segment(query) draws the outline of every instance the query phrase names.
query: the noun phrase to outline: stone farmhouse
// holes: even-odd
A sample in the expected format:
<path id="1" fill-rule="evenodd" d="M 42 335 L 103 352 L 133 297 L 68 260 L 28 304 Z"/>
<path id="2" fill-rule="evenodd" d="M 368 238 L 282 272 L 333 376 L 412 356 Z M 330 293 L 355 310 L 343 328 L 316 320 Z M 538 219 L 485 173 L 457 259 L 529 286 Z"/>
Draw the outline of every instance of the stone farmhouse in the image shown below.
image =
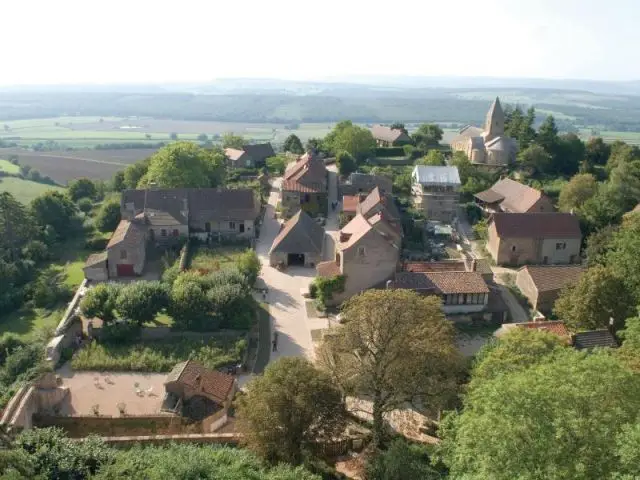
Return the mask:
<path id="1" fill-rule="evenodd" d="M 505 116 L 498 97 L 496 97 L 487 114 L 484 129 L 466 125 L 450 143 L 452 150 L 464 152 L 472 163 L 494 167 L 502 167 L 514 162 L 518 148 L 516 140 L 505 135 Z"/>
<path id="2" fill-rule="evenodd" d="M 457 167 L 451 166 L 433 166 L 417 165 L 412 171 L 412 193 L 415 207 L 423 211 L 428 220 L 434 220 L 451 224 L 456 216 L 456 212 L 459 201 L 459 192 L 461 184 Z"/>
<path id="3" fill-rule="evenodd" d="M 495 213 L 489 219 L 487 249 L 497 265 L 560 264 L 570 264 L 578 262 L 582 237 L 578 217 L 569 213 L 544 212 L 546 213 Z"/>
<path id="4" fill-rule="evenodd" d="M 375 125 L 370 129 L 378 147 L 388 147 L 408 145 L 412 143 L 412 138 L 403 131 L 399 129 L 393 129 L 388 126 L 379 125 Z"/>
<path id="5" fill-rule="evenodd" d="M 266 163 L 266 159 L 276 155 L 270 143 L 263 143 L 261 144 L 249 144 L 242 147 L 242 149 L 228 148 L 224 149 L 228 165 L 234 168 L 252 168 L 264 166 Z"/>
<path id="6" fill-rule="evenodd" d="M 328 206 L 328 187 L 327 170 L 323 160 L 311 153 L 307 153 L 287 166 L 281 186 L 281 206 L 283 215 L 288 218 L 302 209 L 311 215 L 326 214 Z"/>
<path id="7" fill-rule="evenodd" d="M 252 240 L 255 236 L 255 221 L 259 216 L 260 204 L 253 191 L 249 189 L 182 188 L 184 189 L 127 190 L 122 193 L 121 202 L 121 220 L 103 253 L 89 256 L 84 269 L 87 280 L 104 281 L 110 278 L 136 276 L 143 274 L 148 248 L 151 245 L 162 248 L 183 242 L 187 237 L 195 237 L 202 241 L 218 240 L 232 238 Z"/>
<path id="8" fill-rule="evenodd" d="M 521 291 L 527 298 L 534 309 L 544 314 L 549 314 L 552 310 L 556 300 L 563 288 L 574 285 L 578 282 L 584 270 L 583 266 L 577 265 L 559 265 L 555 266 L 547 265 L 529 265 L 521 268 L 518 272 L 516 278 L 516 284 Z"/>
<path id="9" fill-rule="evenodd" d="M 548 197 L 538 190 L 508 178 L 504 178 L 495 183 L 491 188 L 479 193 L 475 195 L 476 203 L 486 211 L 492 213 L 497 212 L 520 213 L 549 212 L 554 212 L 554 205 Z"/>
<path id="10" fill-rule="evenodd" d="M 384 176 L 360 173 L 355 172 L 350 174 L 346 182 L 340 184 L 340 195 L 350 195 L 367 194 L 371 192 L 374 188 L 378 187 L 383 194 L 391 194 L 392 192 L 393 184 L 391 179 Z"/>
<path id="11" fill-rule="evenodd" d="M 283 224 L 271 247 L 269 254 L 270 265 L 273 267 L 280 265 L 286 266 L 293 265 L 300 265 L 309 267 L 313 267 L 321 261 L 324 247 L 325 232 L 324 228 L 303 211 L 299 210 L 293 217 Z"/>

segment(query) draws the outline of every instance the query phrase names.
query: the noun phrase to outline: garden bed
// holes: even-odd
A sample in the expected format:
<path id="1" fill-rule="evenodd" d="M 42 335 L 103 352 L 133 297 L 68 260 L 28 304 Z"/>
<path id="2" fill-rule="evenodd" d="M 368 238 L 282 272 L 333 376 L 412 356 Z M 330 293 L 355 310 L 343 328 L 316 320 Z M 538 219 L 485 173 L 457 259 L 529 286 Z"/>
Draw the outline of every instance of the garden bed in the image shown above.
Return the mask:
<path id="1" fill-rule="evenodd" d="M 193 340 L 185 339 L 166 339 L 154 341 L 142 341 L 125 344 L 114 344 L 94 342 L 77 352 L 72 360 L 73 370 L 168 372 L 178 363 L 190 359 L 201 362 L 205 367 L 215 369 L 223 366 L 241 363 L 246 346 L 245 334 L 240 332 L 235 336 L 226 335 L 214 338 Z"/>
<path id="2" fill-rule="evenodd" d="M 248 247 L 243 245 L 223 246 L 211 247 L 200 245 L 193 248 L 188 268 L 195 270 L 208 271 L 216 271 L 236 264 L 238 258 L 242 253 L 246 251 Z"/>

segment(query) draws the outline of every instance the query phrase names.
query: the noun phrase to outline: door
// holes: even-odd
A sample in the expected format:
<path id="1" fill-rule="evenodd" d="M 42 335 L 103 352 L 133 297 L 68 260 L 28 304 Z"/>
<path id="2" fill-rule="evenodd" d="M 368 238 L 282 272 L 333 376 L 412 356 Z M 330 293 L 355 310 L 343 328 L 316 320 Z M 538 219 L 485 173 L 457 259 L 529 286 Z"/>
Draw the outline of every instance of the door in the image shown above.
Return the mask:
<path id="1" fill-rule="evenodd" d="M 117 275 L 120 276 L 124 277 L 129 276 L 133 276 L 135 275 L 134 270 L 134 265 L 132 264 L 118 264 L 116 265 L 117 269 Z"/>
<path id="2" fill-rule="evenodd" d="M 239 226 L 239 233 L 244 233 L 245 231 L 245 227 L 244 223 L 240 223 Z"/>

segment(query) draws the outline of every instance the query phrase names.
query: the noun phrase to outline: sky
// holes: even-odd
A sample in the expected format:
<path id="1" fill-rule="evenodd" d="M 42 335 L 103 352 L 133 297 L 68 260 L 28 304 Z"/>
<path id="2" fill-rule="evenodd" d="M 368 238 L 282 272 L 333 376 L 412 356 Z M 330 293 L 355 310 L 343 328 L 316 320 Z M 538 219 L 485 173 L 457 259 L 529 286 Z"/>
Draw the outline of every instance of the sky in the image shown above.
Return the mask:
<path id="1" fill-rule="evenodd" d="M 179 0 L 112 0 L 101 2 L 89 0 L 3 0 L 1 8 L 3 45 L 0 49 L 0 85 L 106 83 L 147 83 L 202 82 L 222 78 L 244 77 L 319 80 L 367 75 L 420 76 L 471 76 L 616 80 L 640 80 L 640 63 L 638 59 L 640 4 L 639 0 L 405 0 L 393 2 L 378 0 Z"/>

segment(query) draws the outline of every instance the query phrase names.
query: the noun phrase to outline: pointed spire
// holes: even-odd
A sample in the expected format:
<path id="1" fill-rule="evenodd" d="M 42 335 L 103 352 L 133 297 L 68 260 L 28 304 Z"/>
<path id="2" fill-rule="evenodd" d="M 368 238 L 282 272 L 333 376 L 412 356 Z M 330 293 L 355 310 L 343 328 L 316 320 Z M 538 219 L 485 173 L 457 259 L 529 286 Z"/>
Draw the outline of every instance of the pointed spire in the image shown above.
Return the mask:
<path id="1" fill-rule="evenodd" d="M 500 103 L 499 97 L 496 97 L 487 114 L 485 125 L 485 141 L 489 141 L 491 139 L 504 134 L 504 126 L 505 118 L 503 110 Z"/>

